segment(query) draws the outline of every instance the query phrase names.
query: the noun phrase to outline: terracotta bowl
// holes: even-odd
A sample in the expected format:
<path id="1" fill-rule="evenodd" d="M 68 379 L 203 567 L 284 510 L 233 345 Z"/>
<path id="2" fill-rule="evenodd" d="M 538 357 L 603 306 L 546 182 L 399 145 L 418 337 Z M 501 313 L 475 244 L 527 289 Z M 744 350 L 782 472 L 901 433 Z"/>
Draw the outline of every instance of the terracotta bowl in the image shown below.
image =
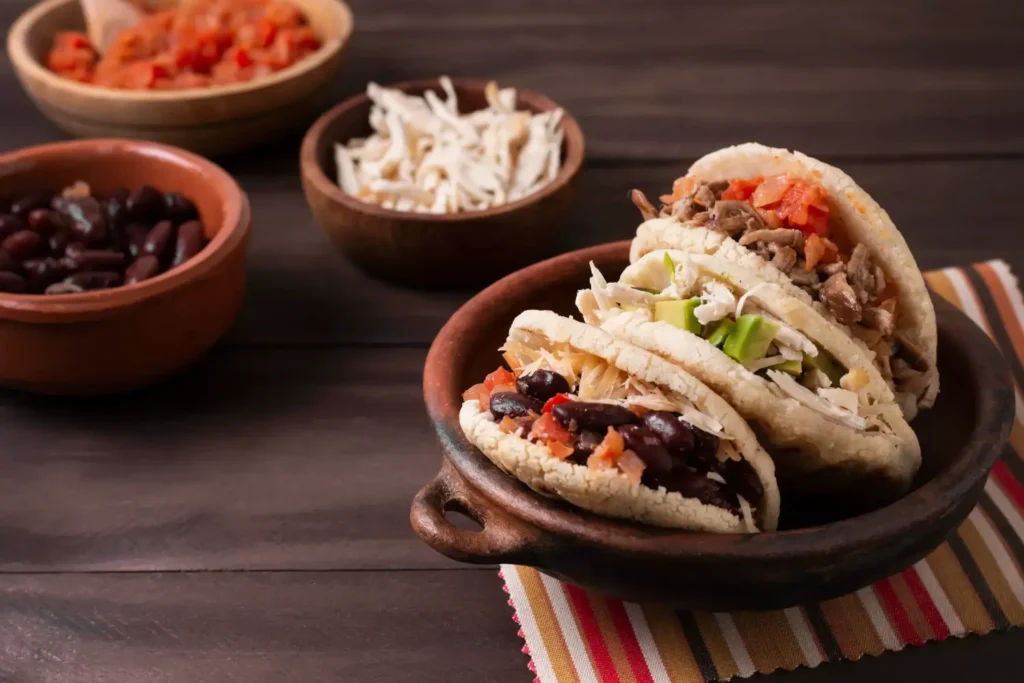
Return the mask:
<path id="1" fill-rule="evenodd" d="M 584 137 L 577 123 L 567 112 L 561 122 L 565 132 L 562 169 L 553 182 L 535 194 L 495 209 L 447 215 L 421 214 L 389 210 L 359 200 L 343 192 L 336 183 L 335 144 L 356 137 L 366 137 L 371 131 L 368 121 L 372 101 L 364 94 L 349 99 L 322 115 L 306 134 L 301 151 L 301 170 L 306 197 L 313 212 L 335 245 L 361 268 L 376 277 L 401 284 L 434 287 L 468 286 L 489 282 L 546 254 L 567 220 L 575 195 L 575 184 L 584 156 Z M 452 79 L 463 113 L 485 108 L 484 80 Z M 543 95 L 518 89 L 518 107 L 532 112 L 549 111 L 559 106 Z M 436 78 L 386 86 L 419 95 L 430 88 L 441 92 Z"/>
<path id="2" fill-rule="evenodd" d="M 209 156 L 233 152 L 259 144 L 308 122 L 323 105 L 322 98 L 339 68 L 352 30 L 352 16 L 348 6 L 339 0 L 291 0 L 302 9 L 323 43 L 321 49 L 296 65 L 264 78 L 247 83 L 179 91 L 129 91 L 81 84 L 62 78 L 45 68 L 45 56 L 57 31 L 84 29 L 84 20 L 79 0 L 46 0 L 26 11 L 12 26 L 7 41 L 8 53 L 20 81 L 44 115 L 65 131 L 79 137 L 117 137 L 149 140 L 181 147 Z"/>
<path id="3" fill-rule="evenodd" d="M 497 351 L 515 314 L 526 308 L 550 308 L 569 315 L 576 290 L 586 284 L 592 259 L 610 279 L 628 264 L 628 241 L 573 252 L 519 271 L 481 292 L 456 313 L 438 335 L 428 355 L 424 378 L 425 402 L 445 456 L 440 475 L 417 494 L 410 514 L 414 529 L 430 546 L 457 560 L 476 563 L 512 563 L 532 566 L 571 583 L 633 601 L 655 600 L 686 607 L 714 610 L 774 609 L 843 595 L 909 566 L 940 544 L 974 507 L 990 470 L 1007 441 L 1014 414 L 1014 396 L 1007 366 L 990 340 L 963 313 L 936 297 L 943 390 L 935 407 L 914 422 L 924 452 L 924 465 L 910 494 L 888 506 L 859 516 L 830 521 L 833 511 L 821 506 L 810 508 L 783 488 L 781 531 L 751 535 L 721 535 L 680 532 L 603 518 L 537 494 L 497 468 L 464 438 L 458 423 L 460 392 L 501 363 Z M 455 527 L 444 515 L 453 509 L 466 513 L 483 526 L 479 532 Z"/>
<path id="4" fill-rule="evenodd" d="M 43 145 L 0 155 L 0 180 L 4 196 L 14 196 L 35 189 L 59 189 L 83 179 L 97 195 L 106 195 L 118 187 L 136 188 L 146 183 L 164 191 L 179 190 L 196 203 L 209 243 L 198 255 L 181 266 L 142 283 L 113 289 L 58 296 L 0 294 L 0 385 L 45 394 L 105 394 L 138 388 L 163 378 L 198 358 L 224 334 L 236 317 L 243 299 L 250 214 L 247 196 L 227 173 L 209 161 L 182 150 L 150 143 L 121 140 L 89 140 Z"/>

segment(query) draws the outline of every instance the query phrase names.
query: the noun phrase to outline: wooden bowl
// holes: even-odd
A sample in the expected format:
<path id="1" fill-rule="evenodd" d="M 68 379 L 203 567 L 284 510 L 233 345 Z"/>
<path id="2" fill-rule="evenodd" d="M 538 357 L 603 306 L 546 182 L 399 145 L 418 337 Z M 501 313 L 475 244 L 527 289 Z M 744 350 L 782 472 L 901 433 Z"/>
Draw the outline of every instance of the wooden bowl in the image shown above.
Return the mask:
<path id="1" fill-rule="evenodd" d="M 470 286 L 489 282 L 534 260 L 551 248 L 558 232 L 564 227 L 575 197 L 575 184 L 584 156 L 584 137 L 577 123 L 567 112 L 562 119 L 565 137 L 562 168 L 554 181 L 539 192 L 507 205 L 482 211 L 440 215 L 393 211 L 361 201 L 343 192 L 336 183 L 335 144 L 371 134 L 368 119 L 372 103 L 364 93 L 341 103 L 321 116 L 306 134 L 301 150 L 301 169 L 305 194 L 314 214 L 336 246 L 358 266 L 375 277 L 405 285 L 436 287 Z M 485 107 L 484 80 L 452 79 L 462 112 L 470 112 Z M 543 95 L 518 89 L 518 107 L 533 112 L 549 111 L 559 106 Z M 441 90 L 436 78 L 386 86 L 418 95 L 429 89 Z"/>
<path id="2" fill-rule="evenodd" d="M 249 83 L 174 91 L 131 91 L 82 84 L 60 77 L 45 67 L 45 56 L 57 31 L 84 29 L 84 20 L 79 0 L 46 0 L 26 11 L 13 25 L 8 35 L 7 50 L 18 77 L 43 114 L 65 131 L 79 137 L 115 137 L 151 140 L 184 148 L 209 156 L 234 152 L 259 144 L 307 122 L 320 108 L 328 86 L 338 70 L 352 30 L 352 16 L 348 6 L 339 0 L 291 0 L 302 9 L 323 43 L 322 48 L 294 66 Z"/>
<path id="3" fill-rule="evenodd" d="M 0 385 L 45 394 L 104 394 L 138 388 L 165 377 L 199 357 L 220 338 L 236 318 L 244 296 L 246 253 L 250 224 L 249 203 L 244 193 L 227 173 L 209 161 L 182 150 L 151 143 L 123 140 L 88 140 L 43 145 L 0 155 L 0 179 L 4 196 L 14 196 L 36 189 L 60 189 L 82 179 L 101 197 L 119 187 L 136 188 L 146 183 L 164 191 L 179 190 L 196 203 L 209 243 L 198 255 L 183 265 L 142 283 L 113 289 L 58 296 L 0 294 Z"/>
<path id="4" fill-rule="evenodd" d="M 940 544 L 974 507 L 990 470 L 1006 443 L 1014 415 L 1014 396 L 1007 366 L 991 341 L 963 313 L 936 297 L 943 390 L 935 407 L 915 421 L 925 460 L 912 492 L 891 505 L 856 517 L 827 522 L 821 510 L 806 510 L 783 489 L 781 531 L 751 535 L 722 535 L 679 532 L 604 518 L 537 494 L 500 470 L 465 439 L 459 425 L 460 393 L 501 363 L 497 351 L 515 314 L 526 308 L 550 308 L 568 315 L 577 289 L 586 285 L 592 259 L 611 280 L 628 264 L 628 241 L 576 251 L 526 268 L 492 285 L 463 306 L 438 334 L 427 358 L 424 379 L 425 402 L 445 456 L 440 475 L 417 494 L 411 509 L 412 526 L 424 541 L 447 556 L 470 563 L 521 563 L 580 586 L 634 601 L 656 600 L 686 607 L 713 610 L 774 609 L 843 595 L 909 566 Z M 443 515 L 450 510 L 463 511 L 484 527 L 479 532 L 456 528 Z"/>

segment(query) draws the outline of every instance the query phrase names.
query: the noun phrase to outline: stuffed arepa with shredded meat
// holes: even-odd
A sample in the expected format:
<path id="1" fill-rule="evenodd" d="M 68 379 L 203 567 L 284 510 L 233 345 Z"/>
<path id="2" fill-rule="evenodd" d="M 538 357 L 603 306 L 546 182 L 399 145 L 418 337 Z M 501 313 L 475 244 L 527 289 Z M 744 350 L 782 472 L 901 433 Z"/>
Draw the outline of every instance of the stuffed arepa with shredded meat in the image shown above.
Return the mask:
<path id="1" fill-rule="evenodd" d="M 499 368 L 464 393 L 459 422 L 467 438 L 496 465 L 531 488 L 595 513 L 664 527 L 720 533 L 775 530 L 780 508 L 774 464 L 748 425 L 722 397 L 681 368 L 649 352 L 614 337 L 599 328 L 546 311 L 525 311 L 515 318 L 502 351 L 510 369 Z"/>
<path id="2" fill-rule="evenodd" d="M 661 197 L 662 206 L 659 212 L 637 190 L 632 194 L 646 221 L 640 226 L 630 252 L 633 263 L 654 249 L 664 248 L 713 254 L 755 270 L 760 279 L 782 286 L 791 296 L 808 302 L 872 349 L 880 372 L 891 386 L 908 420 L 920 409 L 932 407 L 938 392 L 937 331 L 934 309 L 919 268 L 901 233 L 878 203 L 843 171 L 800 153 L 749 143 L 718 150 L 696 161 L 685 176 L 675 181 L 672 193 Z"/>

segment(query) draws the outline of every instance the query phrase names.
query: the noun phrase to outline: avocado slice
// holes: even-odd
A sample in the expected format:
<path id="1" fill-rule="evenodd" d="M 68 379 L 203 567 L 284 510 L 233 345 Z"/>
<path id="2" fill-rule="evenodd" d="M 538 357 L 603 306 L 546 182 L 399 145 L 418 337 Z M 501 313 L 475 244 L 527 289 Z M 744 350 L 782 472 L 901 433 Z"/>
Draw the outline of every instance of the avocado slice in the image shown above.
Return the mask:
<path id="1" fill-rule="evenodd" d="M 778 330 L 777 326 L 757 314 L 744 314 L 736 321 L 736 325 L 725 341 L 723 349 L 727 355 L 742 363 L 747 363 L 765 357 L 766 353 Z"/>
<path id="2" fill-rule="evenodd" d="M 788 360 L 771 367 L 771 369 L 781 371 L 796 376 L 802 375 L 803 369 L 803 363 L 799 360 Z"/>
<path id="3" fill-rule="evenodd" d="M 694 334 L 700 335 L 702 327 L 694 314 L 694 309 L 702 303 L 700 297 L 684 300 L 661 301 L 655 304 L 654 321 L 663 321 Z"/>
<path id="4" fill-rule="evenodd" d="M 705 332 L 705 336 L 708 342 L 714 346 L 721 348 L 729 335 L 735 328 L 736 323 L 728 319 L 723 319 L 712 325 L 709 325 Z"/>
<path id="5" fill-rule="evenodd" d="M 828 377 L 834 386 L 838 387 L 841 378 L 845 375 L 846 371 L 828 352 L 823 350 L 819 347 L 817 356 L 810 356 L 805 353 L 803 364 L 808 367 L 818 369 Z"/>
<path id="6" fill-rule="evenodd" d="M 635 286 L 633 286 L 633 289 L 650 294 L 655 295 L 660 294 L 660 290 L 655 290 L 657 289 Z"/>
<path id="7" fill-rule="evenodd" d="M 675 263 L 667 252 L 664 255 L 663 263 L 669 278 L 671 282 L 675 282 Z"/>

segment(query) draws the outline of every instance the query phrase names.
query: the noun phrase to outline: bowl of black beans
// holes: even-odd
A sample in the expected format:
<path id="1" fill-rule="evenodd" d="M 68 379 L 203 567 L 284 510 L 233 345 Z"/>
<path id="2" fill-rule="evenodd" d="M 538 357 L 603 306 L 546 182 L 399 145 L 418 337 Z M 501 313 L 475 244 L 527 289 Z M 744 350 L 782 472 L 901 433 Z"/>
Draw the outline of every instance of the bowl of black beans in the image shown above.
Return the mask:
<path id="1" fill-rule="evenodd" d="M 57 194 L 48 190 L 35 190 L 0 205 L 0 288 L 0 293 L 62 295 L 136 284 L 183 265 L 208 245 L 195 203 L 179 192 L 162 193 L 148 184 L 132 190 L 123 187 L 114 189 L 108 197 L 93 196 L 88 183 L 77 181 Z"/>
<path id="2" fill-rule="evenodd" d="M 0 156 L 0 377 L 1 385 L 43 393 L 98 394 L 131 390 L 161 379 L 200 356 L 229 328 L 241 306 L 245 280 L 245 254 L 250 224 L 248 200 L 233 179 L 215 164 L 182 150 L 144 142 L 113 140 L 89 140 L 33 147 Z"/>

